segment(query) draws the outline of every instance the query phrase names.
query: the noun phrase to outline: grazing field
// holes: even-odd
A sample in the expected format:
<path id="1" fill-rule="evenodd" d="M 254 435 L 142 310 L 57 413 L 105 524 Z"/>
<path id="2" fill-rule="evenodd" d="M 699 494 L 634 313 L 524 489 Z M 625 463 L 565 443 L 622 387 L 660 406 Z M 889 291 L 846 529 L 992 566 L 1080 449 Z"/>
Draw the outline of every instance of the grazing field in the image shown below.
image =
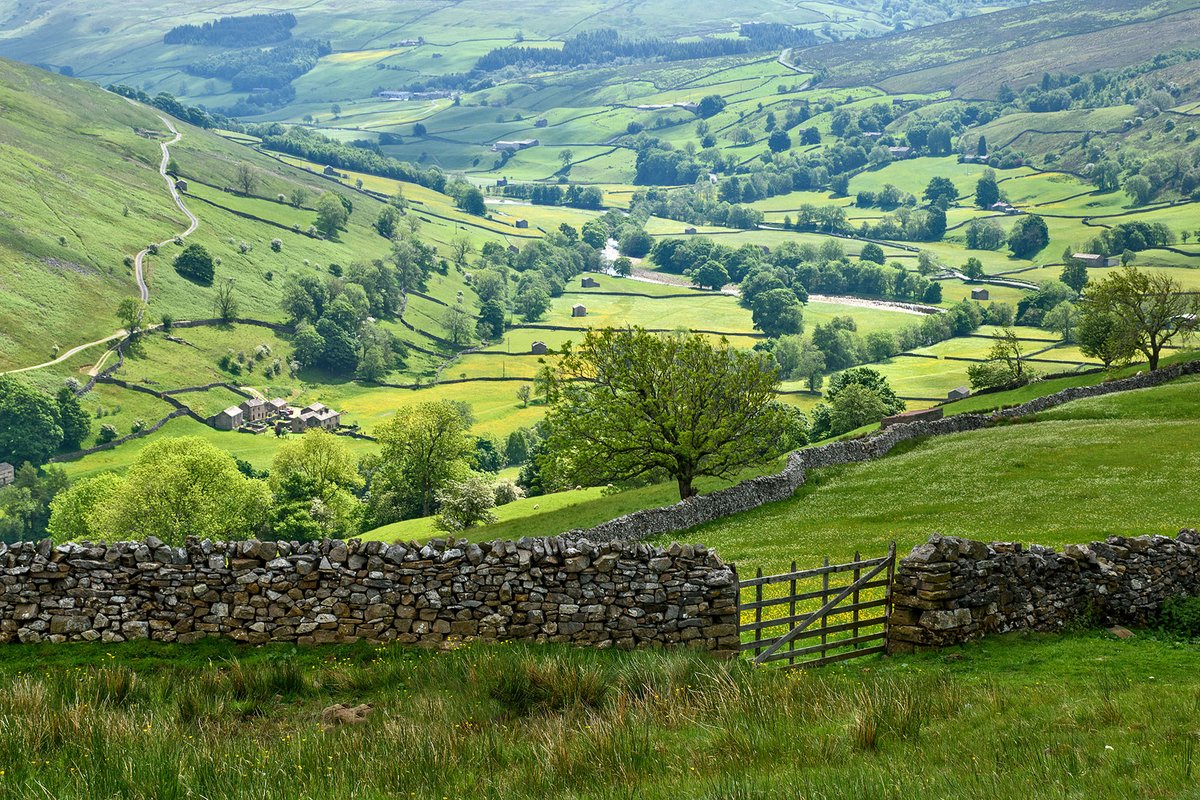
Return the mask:
<path id="1" fill-rule="evenodd" d="M 712 545 L 728 559 L 775 570 L 795 559 L 803 566 L 815 566 L 823 556 L 846 561 L 855 551 L 880 555 L 894 539 L 903 552 L 933 532 L 987 540 L 1011 540 L 1052 545 L 1101 539 L 1108 535 L 1171 534 L 1196 524 L 1196 511 L 1189 487 L 1200 478 L 1200 443 L 1194 433 L 1200 414 L 1200 382 L 1193 377 L 1161 387 L 1071 403 L 1039 417 L 1037 421 L 938 438 L 896 451 L 879 461 L 815 471 L 794 498 L 696 528 L 687 537 Z"/>

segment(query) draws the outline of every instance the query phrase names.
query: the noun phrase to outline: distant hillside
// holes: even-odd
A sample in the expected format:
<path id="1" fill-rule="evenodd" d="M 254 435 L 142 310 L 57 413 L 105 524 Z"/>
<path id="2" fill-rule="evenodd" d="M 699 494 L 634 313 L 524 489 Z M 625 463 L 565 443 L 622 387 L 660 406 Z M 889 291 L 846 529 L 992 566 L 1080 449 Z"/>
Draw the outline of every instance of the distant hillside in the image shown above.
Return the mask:
<path id="1" fill-rule="evenodd" d="M 130 259 L 152 242 L 168 241 L 188 227 L 158 171 L 162 143 L 171 137 L 160 112 L 130 102 L 90 84 L 0 59 L 0 318 L 0 370 L 39 363 L 68 348 L 110 335 L 118 326 L 114 310 L 121 299 L 138 293 Z M 204 245 L 219 261 L 216 283 L 233 278 L 241 315 L 282 321 L 280 300 L 289 277 L 306 273 L 328 277 L 331 269 L 387 256 L 391 244 L 372 228 L 383 203 L 346 185 L 176 120 L 183 139 L 170 147 L 172 168 L 188 182 L 185 204 L 200 218 L 200 228 L 188 239 Z M 216 287 L 187 282 L 170 266 L 180 247 L 169 242 L 158 255 L 147 256 L 151 320 L 168 314 L 177 319 L 212 317 Z M 346 230 L 334 241 L 310 236 L 318 195 L 332 190 L 353 204 Z M 239 170 L 249 166 L 255 184 L 249 197 L 235 190 Z M 425 238 L 444 247 L 451 236 L 432 226 Z M 290 200 L 298 190 L 304 199 L 298 206 Z M 446 286 L 451 298 L 462 285 Z"/>
<path id="2" fill-rule="evenodd" d="M 1052 2 L 958 20 L 873 40 L 833 43 L 798 52 L 793 59 L 805 68 L 820 71 L 827 85 L 846 86 L 877 85 L 891 92 L 928 92 L 952 89 L 957 97 L 993 98 L 1002 84 L 1020 86 L 1038 80 L 1044 72 L 1085 72 L 1135 63 L 1176 47 L 1192 46 L 1200 36 L 1200 0 L 1159 0 L 1143 3 L 1126 0 L 1056 0 Z"/>

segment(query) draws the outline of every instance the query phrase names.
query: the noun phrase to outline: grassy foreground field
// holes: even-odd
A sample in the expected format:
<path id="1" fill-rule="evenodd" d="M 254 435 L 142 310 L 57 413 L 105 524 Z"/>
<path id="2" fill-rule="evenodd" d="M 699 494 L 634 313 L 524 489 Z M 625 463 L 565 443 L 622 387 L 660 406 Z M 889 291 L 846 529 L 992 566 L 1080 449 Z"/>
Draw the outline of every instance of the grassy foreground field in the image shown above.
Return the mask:
<path id="1" fill-rule="evenodd" d="M 276 646 L 251 649 L 214 641 L 182 647 L 158 644 L 7 646 L 0 675 L 0 798 L 488 798 L 934 798 L 1194 798 L 1196 790 L 1194 717 L 1200 681 L 1194 666 L 1200 647 L 1143 633 L 1126 641 L 1100 633 L 997 638 L 950 653 L 873 659 L 813 672 L 786 672 L 680 653 L 593 651 L 507 645 L 473 645 L 451 652 L 362 645 L 299 650 Z M 365 724 L 324 729 L 320 710 L 334 703 L 374 705 Z"/>

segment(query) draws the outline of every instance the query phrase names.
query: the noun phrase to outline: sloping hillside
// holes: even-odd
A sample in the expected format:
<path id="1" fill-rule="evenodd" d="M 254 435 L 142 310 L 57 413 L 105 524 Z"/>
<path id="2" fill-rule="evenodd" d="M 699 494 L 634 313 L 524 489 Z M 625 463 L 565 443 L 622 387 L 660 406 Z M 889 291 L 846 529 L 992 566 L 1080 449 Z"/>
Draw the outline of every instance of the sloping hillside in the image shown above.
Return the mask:
<path id="1" fill-rule="evenodd" d="M 161 112 L 128 102 L 93 85 L 0 59 L 0 320 L 0 369 L 40 363 L 69 348 L 107 336 L 118 327 L 114 311 L 121 298 L 138 294 L 130 259 L 150 243 L 172 239 L 186 229 L 189 222 L 175 205 L 159 172 L 161 144 L 171 138 Z M 183 201 L 201 222 L 189 240 L 203 244 L 220 261 L 214 286 L 200 286 L 179 276 L 170 265 L 180 248 L 171 243 L 145 259 L 152 320 L 168 314 L 177 319 L 212 316 L 217 283 L 232 277 L 241 315 L 283 321 L 279 300 L 289 277 L 306 273 L 328 275 L 332 266 L 386 257 L 391 244 L 371 227 L 383 203 L 369 194 L 174 119 L 182 139 L 169 147 L 173 170 L 189 182 Z M 323 192 L 336 192 L 353 205 L 346 229 L 334 241 L 307 235 L 316 218 L 315 201 Z M 465 286 L 453 272 L 430 291 L 451 297 Z M 249 196 L 233 189 L 238 170 L 249 166 L 255 181 Z M 446 221 L 423 237 L 435 245 L 447 243 L 455 227 Z M 298 206 L 290 200 L 297 189 L 305 196 Z"/>
<path id="2" fill-rule="evenodd" d="M 926 92 L 951 89 L 960 97 L 992 97 L 1004 82 L 1018 87 L 1039 79 L 1044 71 L 1085 72 L 1135 63 L 1173 48 L 1193 45 L 1200 30 L 1200 3 L 1195 0 L 1159 0 L 1139 4 L 1128 0 L 1058 0 L 1054 2 L 953 21 L 875 40 L 833 43 L 796 53 L 795 61 L 803 67 L 826 74 L 831 85 L 851 87 L 872 83 L 893 92 Z"/>

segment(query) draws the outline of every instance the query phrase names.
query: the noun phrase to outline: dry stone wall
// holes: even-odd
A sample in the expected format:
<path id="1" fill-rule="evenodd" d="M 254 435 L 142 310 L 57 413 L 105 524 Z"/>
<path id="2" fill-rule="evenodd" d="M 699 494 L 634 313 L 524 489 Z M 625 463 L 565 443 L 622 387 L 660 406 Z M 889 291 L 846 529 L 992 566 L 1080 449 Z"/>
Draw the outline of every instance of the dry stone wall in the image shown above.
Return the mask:
<path id="1" fill-rule="evenodd" d="M 986 543 L 959 538 L 935 536 L 900 561 L 892 591 L 892 611 L 889 621 L 889 650 L 896 652 L 960 644 L 989 634 L 1020 630 L 1057 631 L 1075 622 L 1142 626 L 1155 621 L 1165 599 L 1200 593 L 1200 534 L 1187 529 L 1174 538 L 1162 536 L 1114 537 L 1084 545 L 1068 545 L 1060 551 L 1036 545 L 1026 547 L 1013 543 Z"/>
<path id="2" fill-rule="evenodd" d="M 425 545 L 348 541 L 306 543 L 190 541 L 185 547 L 171 547 L 153 539 L 138 543 L 52 545 L 48 540 L 0 546 L 0 642 L 119 641 L 141 638 L 184 643 L 213 635 L 250 643 L 285 642 L 312 644 L 364 640 L 436 644 L 455 639 L 513 640 L 570 643 L 606 648 L 689 647 L 731 657 L 737 650 L 737 579 L 733 568 L 704 546 L 674 545 L 667 549 L 629 543 L 598 544 L 554 538 L 474 544 L 438 540 Z"/>
<path id="3" fill-rule="evenodd" d="M 861 438 L 839 441 L 789 454 L 785 469 L 778 474 L 752 479 L 710 494 L 698 496 L 671 506 L 639 511 L 586 530 L 572 531 L 566 535 L 597 541 L 623 540 L 634 541 L 677 532 L 791 497 L 805 482 L 805 471 L 882 458 L 902 441 L 980 430 L 1004 421 L 1026 417 L 1072 401 L 1096 396 L 1157 386 L 1185 375 L 1200 374 L 1199 360 L 1177 366 L 1091 386 L 1069 388 L 990 415 L 961 414 L 938 420 L 896 425 Z"/>

